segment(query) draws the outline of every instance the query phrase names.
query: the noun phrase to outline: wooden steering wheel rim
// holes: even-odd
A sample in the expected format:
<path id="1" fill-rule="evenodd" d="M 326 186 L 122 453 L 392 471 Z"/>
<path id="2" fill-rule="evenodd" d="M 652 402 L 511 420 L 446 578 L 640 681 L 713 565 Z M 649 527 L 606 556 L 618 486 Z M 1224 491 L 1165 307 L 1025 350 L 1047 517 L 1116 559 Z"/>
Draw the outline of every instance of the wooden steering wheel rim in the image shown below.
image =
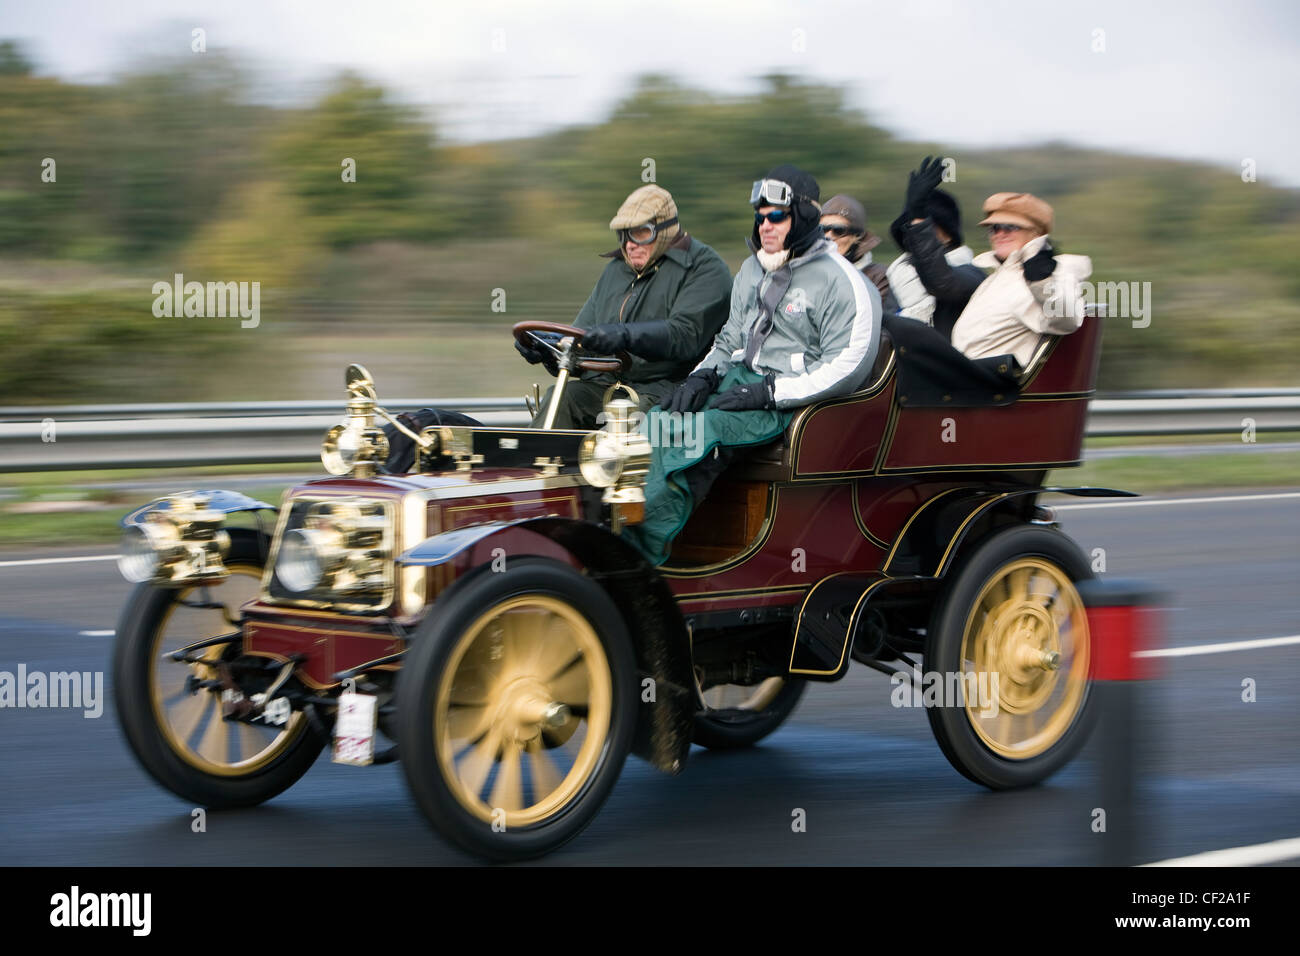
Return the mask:
<path id="1" fill-rule="evenodd" d="M 539 320 L 526 320 L 515 324 L 512 328 L 512 334 L 517 342 L 526 347 L 534 347 L 532 342 L 526 337 L 528 332 L 551 332 L 573 337 L 580 342 L 584 334 L 584 330 L 565 324 Z M 625 352 L 620 354 L 624 357 L 607 359 L 580 359 L 577 363 L 578 368 L 589 371 L 617 373 L 623 371 L 630 362 Z"/>

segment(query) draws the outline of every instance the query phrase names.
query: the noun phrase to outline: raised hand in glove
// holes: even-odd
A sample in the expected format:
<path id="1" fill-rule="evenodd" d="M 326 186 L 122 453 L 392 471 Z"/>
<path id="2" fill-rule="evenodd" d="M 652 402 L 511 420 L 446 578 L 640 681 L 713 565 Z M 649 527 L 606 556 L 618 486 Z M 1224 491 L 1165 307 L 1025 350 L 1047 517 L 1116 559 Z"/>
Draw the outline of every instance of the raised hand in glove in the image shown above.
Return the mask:
<path id="1" fill-rule="evenodd" d="M 709 397 L 717 386 L 720 378 L 714 369 L 710 368 L 695 371 L 682 382 L 673 393 L 663 399 L 659 407 L 672 412 L 697 412 L 703 409 Z"/>
<path id="2" fill-rule="evenodd" d="M 553 376 L 558 375 L 558 361 L 555 355 L 548 349 L 540 347 L 531 347 L 516 340 L 515 345 L 517 352 L 531 364 L 543 364 L 547 371 Z"/>
<path id="3" fill-rule="evenodd" d="M 582 341 L 582 346 L 585 351 L 594 354 L 610 355 L 628 349 L 629 326 L 621 323 L 612 323 L 595 326 L 585 331 Z"/>
<path id="4" fill-rule="evenodd" d="M 1055 253 L 1050 243 L 1044 243 L 1041 249 L 1033 256 L 1023 262 L 1023 273 L 1026 280 L 1032 282 L 1038 281 L 1048 278 L 1054 271 L 1056 267 Z"/>
<path id="5" fill-rule="evenodd" d="M 709 403 L 710 408 L 729 411 L 763 410 L 775 408 L 773 375 L 769 374 L 761 381 L 735 386 L 716 396 Z"/>
<path id="6" fill-rule="evenodd" d="M 943 164 L 942 157 L 932 157 L 926 156 L 916 171 L 910 172 L 909 177 L 903 214 L 909 222 L 915 218 L 923 218 L 929 196 L 942 180 L 943 174 Z"/>

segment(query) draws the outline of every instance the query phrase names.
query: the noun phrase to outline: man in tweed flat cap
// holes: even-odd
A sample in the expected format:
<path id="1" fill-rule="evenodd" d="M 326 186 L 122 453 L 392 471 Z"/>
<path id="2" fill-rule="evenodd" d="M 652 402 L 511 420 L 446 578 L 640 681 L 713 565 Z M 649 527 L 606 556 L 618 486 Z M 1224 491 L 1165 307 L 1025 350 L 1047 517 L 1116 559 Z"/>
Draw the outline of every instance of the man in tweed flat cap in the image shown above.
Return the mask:
<path id="1" fill-rule="evenodd" d="M 677 207 L 667 189 L 651 184 L 636 189 L 626 199 L 608 225 L 619 237 L 619 247 L 603 255 L 610 260 L 572 325 L 585 330 L 581 348 L 588 353 L 609 355 L 627 351 L 633 359 L 620 374 L 586 371 L 566 383 L 553 427 L 596 429 L 605 390 L 617 380 L 635 388 L 643 411 L 663 400 L 694 368 L 728 317 L 732 281 L 728 266 L 712 248 L 688 235 L 679 223 Z M 547 363 L 548 354 L 517 343 L 516 347 L 530 363 Z M 542 426 L 552 395 L 549 389 L 532 424 Z"/>

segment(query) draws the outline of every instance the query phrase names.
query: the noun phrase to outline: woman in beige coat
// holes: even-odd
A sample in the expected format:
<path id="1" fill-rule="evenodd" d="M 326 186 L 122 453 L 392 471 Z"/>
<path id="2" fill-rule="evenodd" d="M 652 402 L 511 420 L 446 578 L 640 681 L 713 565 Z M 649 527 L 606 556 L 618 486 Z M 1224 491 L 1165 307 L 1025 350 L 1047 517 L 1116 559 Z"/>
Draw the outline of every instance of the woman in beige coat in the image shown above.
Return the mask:
<path id="1" fill-rule="evenodd" d="M 1049 239 L 1054 216 L 1050 205 L 1029 193 L 997 193 L 984 202 L 985 219 L 979 224 L 988 228 L 991 250 L 974 258 L 974 266 L 994 270 L 975 290 L 952 328 L 951 344 L 929 327 L 902 317 L 886 317 L 885 328 L 891 334 L 899 359 L 898 401 L 905 405 L 993 405 L 1013 402 L 1019 390 L 1018 373 L 1029 364 L 1043 334 L 1066 334 L 1079 328 L 1085 315 L 1080 283 L 1091 274 L 1091 260 L 1085 256 L 1056 254 Z"/>
<path id="2" fill-rule="evenodd" d="M 1080 255 L 1056 255 L 1048 237 L 1054 221 L 1052 206 L 1028 193 L 997 193 L 984 202 L 985 219 L 979 224 L 988 228 L 992 250 L 974 258 L 975 266 L 995 269 L 973 293 L 954 326 L 951 344 L 970 359 L 1011 354 L 1022 367 L 1028 364 L 1042 334 L 1065 334 L 1075 331 L 1082 323 L 1085 307 L 1080 295 L 1080 283 L 1092 273 L 1091 259 Z"/>

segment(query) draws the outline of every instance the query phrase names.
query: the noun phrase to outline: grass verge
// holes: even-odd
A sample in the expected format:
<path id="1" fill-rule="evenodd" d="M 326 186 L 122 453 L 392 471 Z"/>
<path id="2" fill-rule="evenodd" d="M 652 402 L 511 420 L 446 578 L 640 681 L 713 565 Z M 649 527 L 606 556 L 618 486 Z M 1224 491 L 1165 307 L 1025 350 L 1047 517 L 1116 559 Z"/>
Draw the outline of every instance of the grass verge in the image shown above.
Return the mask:
<path id="1" fill-rule="evenodd" d="M 115 488 L 87 489 L 97 478 L 121 480 L 129 476 L 121 471 L 56 475 L 23 475 L 18 483 L 4 482 L 19 491 L 17 497 L 0 503 L 0 548 L 12 549 L 73 544 L 102 544 L 116 541 L 120 532 L 118 522 L 121 516 L 154 496 Z M 1048 476 L 1049 483 L 1119 488 L 1145 494 L 1220 489 L 1300 487 L 1300 452 L 1277 452 L 1266 454 L 1206 454 L 1181 457 L 1129 456 L 1092 461 L 1078 468 L 1057 470 Z M 11 506 L 35 500 L 75 500 L 98 510 L 41 513 L 15 513 Z M 206 479 L 222 474 L 253 474 L 274 469 L 257 467 L 203 470 L 202 477 Z M 278 485 L 255 489 L 255 497 L 278 503 L 288 485 Z M 178 491 L 191 485 L 190 474 L 172 472 Z M 132 476 L 159 480 L 159 473 L 133 472 Z M 206 481 L 202 483 L 219 486 L 219 482 Z"/>

